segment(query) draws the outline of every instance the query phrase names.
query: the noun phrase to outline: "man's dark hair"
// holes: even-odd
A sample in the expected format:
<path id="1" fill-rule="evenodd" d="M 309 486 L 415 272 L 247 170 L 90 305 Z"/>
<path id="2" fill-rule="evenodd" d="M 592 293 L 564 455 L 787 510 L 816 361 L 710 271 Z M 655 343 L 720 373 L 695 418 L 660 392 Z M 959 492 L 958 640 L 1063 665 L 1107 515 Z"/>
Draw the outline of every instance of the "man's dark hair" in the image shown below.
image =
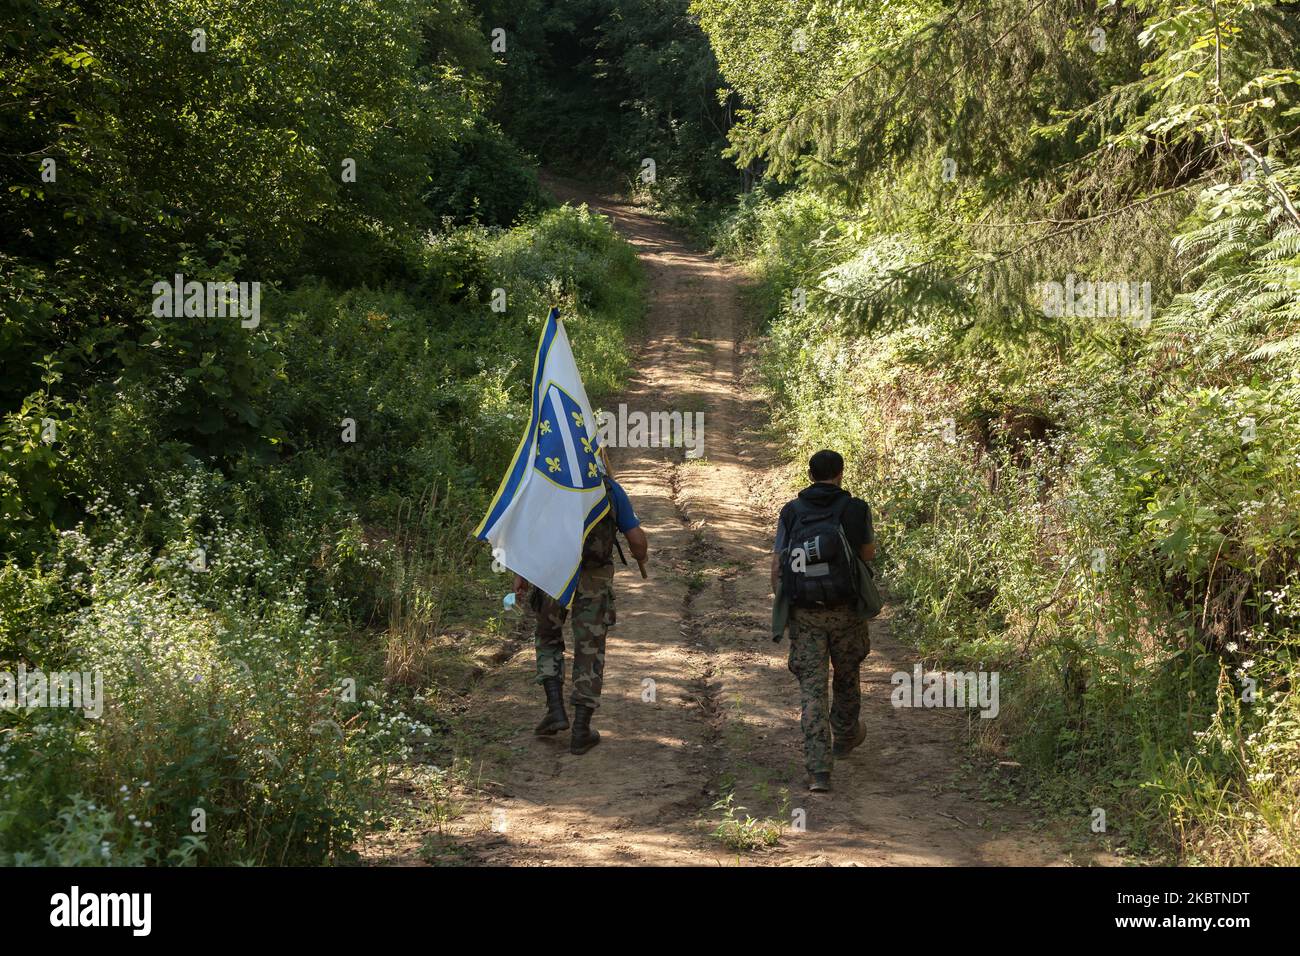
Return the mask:
<path id="1" fill-rule="evenodd" d="M 811 456 L 809 463 L 809 472 L 811 479 L 815 482 L 828 481 L 842 474 L 844 469 L 844 459 L 839 453 L 829 450 L 821 450 Z"/>

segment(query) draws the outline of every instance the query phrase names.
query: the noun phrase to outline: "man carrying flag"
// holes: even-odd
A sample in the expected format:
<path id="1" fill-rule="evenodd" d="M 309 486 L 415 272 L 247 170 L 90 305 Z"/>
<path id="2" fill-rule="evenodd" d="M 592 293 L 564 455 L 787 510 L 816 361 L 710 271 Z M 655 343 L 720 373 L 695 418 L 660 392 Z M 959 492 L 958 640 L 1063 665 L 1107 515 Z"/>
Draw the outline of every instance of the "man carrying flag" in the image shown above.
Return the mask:
<path id="1" fill-rule="evenodd" d="M 492 544 L 494 556 L 515 573 L 516 600 L 525 601 L 538 613 L 536 640 L 538 680 L 546 690 L 547 713 L 534 732 L 547 737 L 570 727 L 563 703 L 564 645 L 561 625 L 572 613 L 574 666 L 571 702 L 575 711 L 570 750 L 582 755 L 599 742 L 599 734 L 589 726 L 592 714 L 600 701 L 607 628 L 615 621 L 612 581 L 616 530 L 623 532 L 638 563 L 645 562 L 648 543 L 625 492 L 607 473 L 596 437 L 596 421 L 579 375 L 558 309 L 552 309 L 544 325 L 534 364 L 530 420 L 509 468 L 475 536 Z"/>

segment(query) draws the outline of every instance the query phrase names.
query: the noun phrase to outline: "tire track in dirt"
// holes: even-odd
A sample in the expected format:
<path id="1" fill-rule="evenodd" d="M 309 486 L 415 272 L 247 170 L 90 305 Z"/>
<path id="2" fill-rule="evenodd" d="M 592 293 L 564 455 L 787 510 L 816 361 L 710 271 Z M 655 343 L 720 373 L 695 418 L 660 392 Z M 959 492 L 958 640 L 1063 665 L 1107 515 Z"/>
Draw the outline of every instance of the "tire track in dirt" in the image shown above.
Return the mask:
<path id="1" fill-rule="evenodd" d="M 593 721 L 603 742 L 583 757 L 569 755 L 566 734 L 538 739 L 530 733 L 543 708 L 529 643 L 477 686 L 464 714 L 466 756 L 476 769 L 474 790 L 460 795 L 469 810 L 445 828 L 466 860 L 486 865 L 809 864 L 1069 864 L 1090 857 L 1038 832 L 1030 814 L 982 801 L 958 736 L 964 715 L 932 710 L 895 710 L 889 703 L 891 673 L 911 669 L 912 657 L 889 635 L 889 610 L 872 625 L 873 650 L 863 669 L 863 711 L 869 738 L 849 759 L 837 762 L 832 795 L 805 793 L 797 685 L 786 667 L 787 644 L 771 641 L 768 566 L 776 511 L 788 494 L 779 453 L 759 435 L 767 414 L 745 377 L 751 365 L 739 296 L 742 278 L 734 267 L 690 248 L 670 227 L 618 200 L 594 194 L 581 185 L 548 176 L 547 185 L 561 199 L 605 214 L 636 249 L 647 270 L 651 296 L 645 339 L 636 355 L 632 380 L 621 400 L 633 411 L 705 411 L 704 459 L 689 461 L 675 448 L 611 449 L 614 472 L 631 496 L 651 541 L 649 580 L 620 567 L 615 579 L 618 622 L 609 634 L 603 702 Z M 709 834 L 721 815 L 710 807 L 726 793 L 755 816 L 789 821 L 793 810 L 804 810 L 807 830 L 786 829 L 777 847 L 741 856 Z M 412 863 L 416 845 L 390 841 L 370 862 Z"/>

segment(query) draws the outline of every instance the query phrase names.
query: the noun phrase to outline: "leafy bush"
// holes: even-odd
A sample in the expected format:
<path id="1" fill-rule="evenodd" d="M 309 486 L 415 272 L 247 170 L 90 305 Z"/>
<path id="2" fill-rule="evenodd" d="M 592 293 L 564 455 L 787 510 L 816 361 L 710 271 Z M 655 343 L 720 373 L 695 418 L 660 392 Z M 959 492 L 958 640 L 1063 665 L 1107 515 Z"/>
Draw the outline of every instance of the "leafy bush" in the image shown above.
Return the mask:
<path id="1" fill-rule="evenodd" d="M 20 864 L 318 863 L 345 859 L 358 832 L 374 820 L 387 771 L 431 739 L 437 675 L 404 659 L 427 657 L 447 622 L 484 612 L 495 600 L 485 554 L 468 537 L 518 439 L 540 325 L 551 303 L 561 307 L 593 397 L 617 386 L 626 368 L 625 337 L 641 317 L 640 271 L 634 254 L 601 218 L 565 206 L 509 231 L 472 226 L 431 238 L 419 256 L 423 273 L 409 285 L 337 290 L 317 279 L 268 294 L 255 340 L 257 389 L 245 393 L 258 428 L 244 431 L 223 419 L 212 430 L 220 455 L 182 424 L 190 398 L 184 378 L 163 370 L 98 382 L 71 401 L 39 394 L 8 418 L 4 476 L 6 540 L 27 546 L 0 564 L 0 669 L 100 671 L 107 702 L 100 720 L 58 710 L 0 711 L 0 862 Z M 488 295 L 498 285 L 509 292 L 506 313 L 491 312 Z M 41 418 L 59 418 L 59 440 L 41 441 Z M 238 365 L 250 352 L 236 323 L 231 351 Z M 344 418 L 356 423 L 355 442 L 343 441 Z M 48 495 L 70 510 L 44 509 Z"/>
<path id="2" fill-rule="evenodd" d="M 770 320 L 762 371 L 795 461 L 824 445 L 846 453 L 848 482 L 876 505 L 886 576 L 902 612 L 898 624 L 928 662 L 1002 671 L 1003 708 L 979 743 L 1016 754 L 1043 795 L 1078 822 L 1095 806 L 1107 808 L 1112 842 L 1204 861 L 1295 861 L 1297 619 L 1294 605 L 1300 484 L 1296 362 L 1297 172 L 1283 161 L 1300 78 L 1288 65 L 1300 23 L 1277 3 L 1201 5 L 1165 0 L 1110 10 L 1104 51 L 1079 43 L 1096 19 L 1067 7 L 985 3 L 955 31 L 952 10 L 914 2 L 864 10 L 754 0 L 744 18 L 723 2 L 694 0 L 723 72 L 748 101 L 729 139 L 740 162 L 762 162 L 790 191 L 757 190 L 740 200 L 714 233 L 719 248 L 757 261 L 757 304 Z M 1039 283 L 1068 277 L 1148 283 L 1152 315 L 1091 308 L 1049 315 Z M 790 49 L 796 25 L 806 50 Z"/>
<path id="3" fill-rule="evenodd" d="M 69 600 L 64 612 L 47 616 L 45 627 L 61 636 L 56 652 L 23 655 L 44 669 L 94 672 L 103 682 L 103 715 L 34 710 L 6 713 L 1 772 L 8 782 L 0 809 L 0 854 L 11 862 L 27 861 L 30 847 L 45 844 L 47 861 L 101 855 L 109 862 L 206 862 L 305 863 L 337 858 L 366 819 L 388 759 L 401 755 L 411 734 L 429 731 L 389 705 L 382 691 L 368 685 L 363 664 L 338 638 L 343 635 L 304 600 L 302 576 L 290 548 L 274 552 L 246 528 L 232 527 L 221 518 L 223 479 L 197 470 L 187 478 L 169 474 L 151 489 L 159 493 L 154 533 L 106 501 L 93 508 L 94 526 L 65 533 L 43 572 L 61 582 Z M 355 681 L 357 693 L 346 692 L 344 680 Z"/>

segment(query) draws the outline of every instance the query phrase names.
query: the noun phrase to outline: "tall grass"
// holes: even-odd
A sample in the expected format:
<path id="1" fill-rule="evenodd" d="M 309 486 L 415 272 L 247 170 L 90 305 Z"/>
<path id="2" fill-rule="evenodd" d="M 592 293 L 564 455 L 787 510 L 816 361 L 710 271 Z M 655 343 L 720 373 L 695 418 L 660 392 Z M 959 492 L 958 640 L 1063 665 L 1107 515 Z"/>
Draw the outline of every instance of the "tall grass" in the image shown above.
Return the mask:
<path id="1" fill-rule="evenodd" d="M 551 304 L 561 307 L 593 396 L 617 387 L 626 368 L 626 338 L 641 319 L 641 278 L 635 255 L 599 217 L 563 207 L 510 231 L 469 227 L 428 239 L 421 273 L 410 285 L 341 291 L 315 280 L 267 295 L 260 346 L 277 373 L 261 407 L 249 410 L 276 451 L 209 457 L 165 435 L 177 383 L 161 373 L 156 382 L 104 382 L 65 409 L 67 441 L 53 453 L 70 496 L 68 525 L 26 556 L 10 555 L 0 565 L 0 669 L 101 670 L 107 699 L 101 720 L 54 709 L 0 710 L 0 864 L 322 864 L 348 859 L 360 833 L 383 817 L 393 770 L 438 751 L 447 694 L 463 688 L 484 635 L 501 626 L 500 597 L 509 587 L 471 534 L 523 428 L 537 333 Z M 508 289 L 508 312 L 492 313 L 487 296 L 497 286 Z M 354 422 L 356 441 L 344 441 L 344 419 Z M 26 419 L 8 418 L 5 427 L 26 429 Z"/>
<path id="2" fill-rule="evenodd" d="M 1012 346 L 949 348 L 951 325 L 922 310 L 892 327 L 848 321 L 825 297 L 810 296 L 805 311 L 792 306 L 792 288 L 813 285 L 828 261 L 858 256 L 859 240 L 836 233 L 840 210 L 801 190 L 776 200 L 761 195 L 743 202 L 723 231 L 732 249 L 753 254 L 761 281 L 755 303 L 771 317 L 761 366 L 776 420 L 795 463 L 820 447 L 838 448 L 847 458 L 846 484 L 874 504 L 888 583 L 901 607 L 900 631 L 930 664 L 1000 670 L 1003 708 L 994 728 L 981 721 L 979 746 L 1023 763 L 1038 794 L 1085 834 L 1091 808 L 1106 808 L 1110 844 L 1134 853 L 1164 854 L 1190 862 L 1279 863 L 1295 860 L 1300 738 L 1293 693 L 1300 642 L 1300 388 L 1283 374 L 1238 384 L 1202 383 L 1164 364 L 1168 353 L 1157 340 L 1148 347 L 1154 361 L 1101 362 L 1084 351 L 1022 351 Z"/>

